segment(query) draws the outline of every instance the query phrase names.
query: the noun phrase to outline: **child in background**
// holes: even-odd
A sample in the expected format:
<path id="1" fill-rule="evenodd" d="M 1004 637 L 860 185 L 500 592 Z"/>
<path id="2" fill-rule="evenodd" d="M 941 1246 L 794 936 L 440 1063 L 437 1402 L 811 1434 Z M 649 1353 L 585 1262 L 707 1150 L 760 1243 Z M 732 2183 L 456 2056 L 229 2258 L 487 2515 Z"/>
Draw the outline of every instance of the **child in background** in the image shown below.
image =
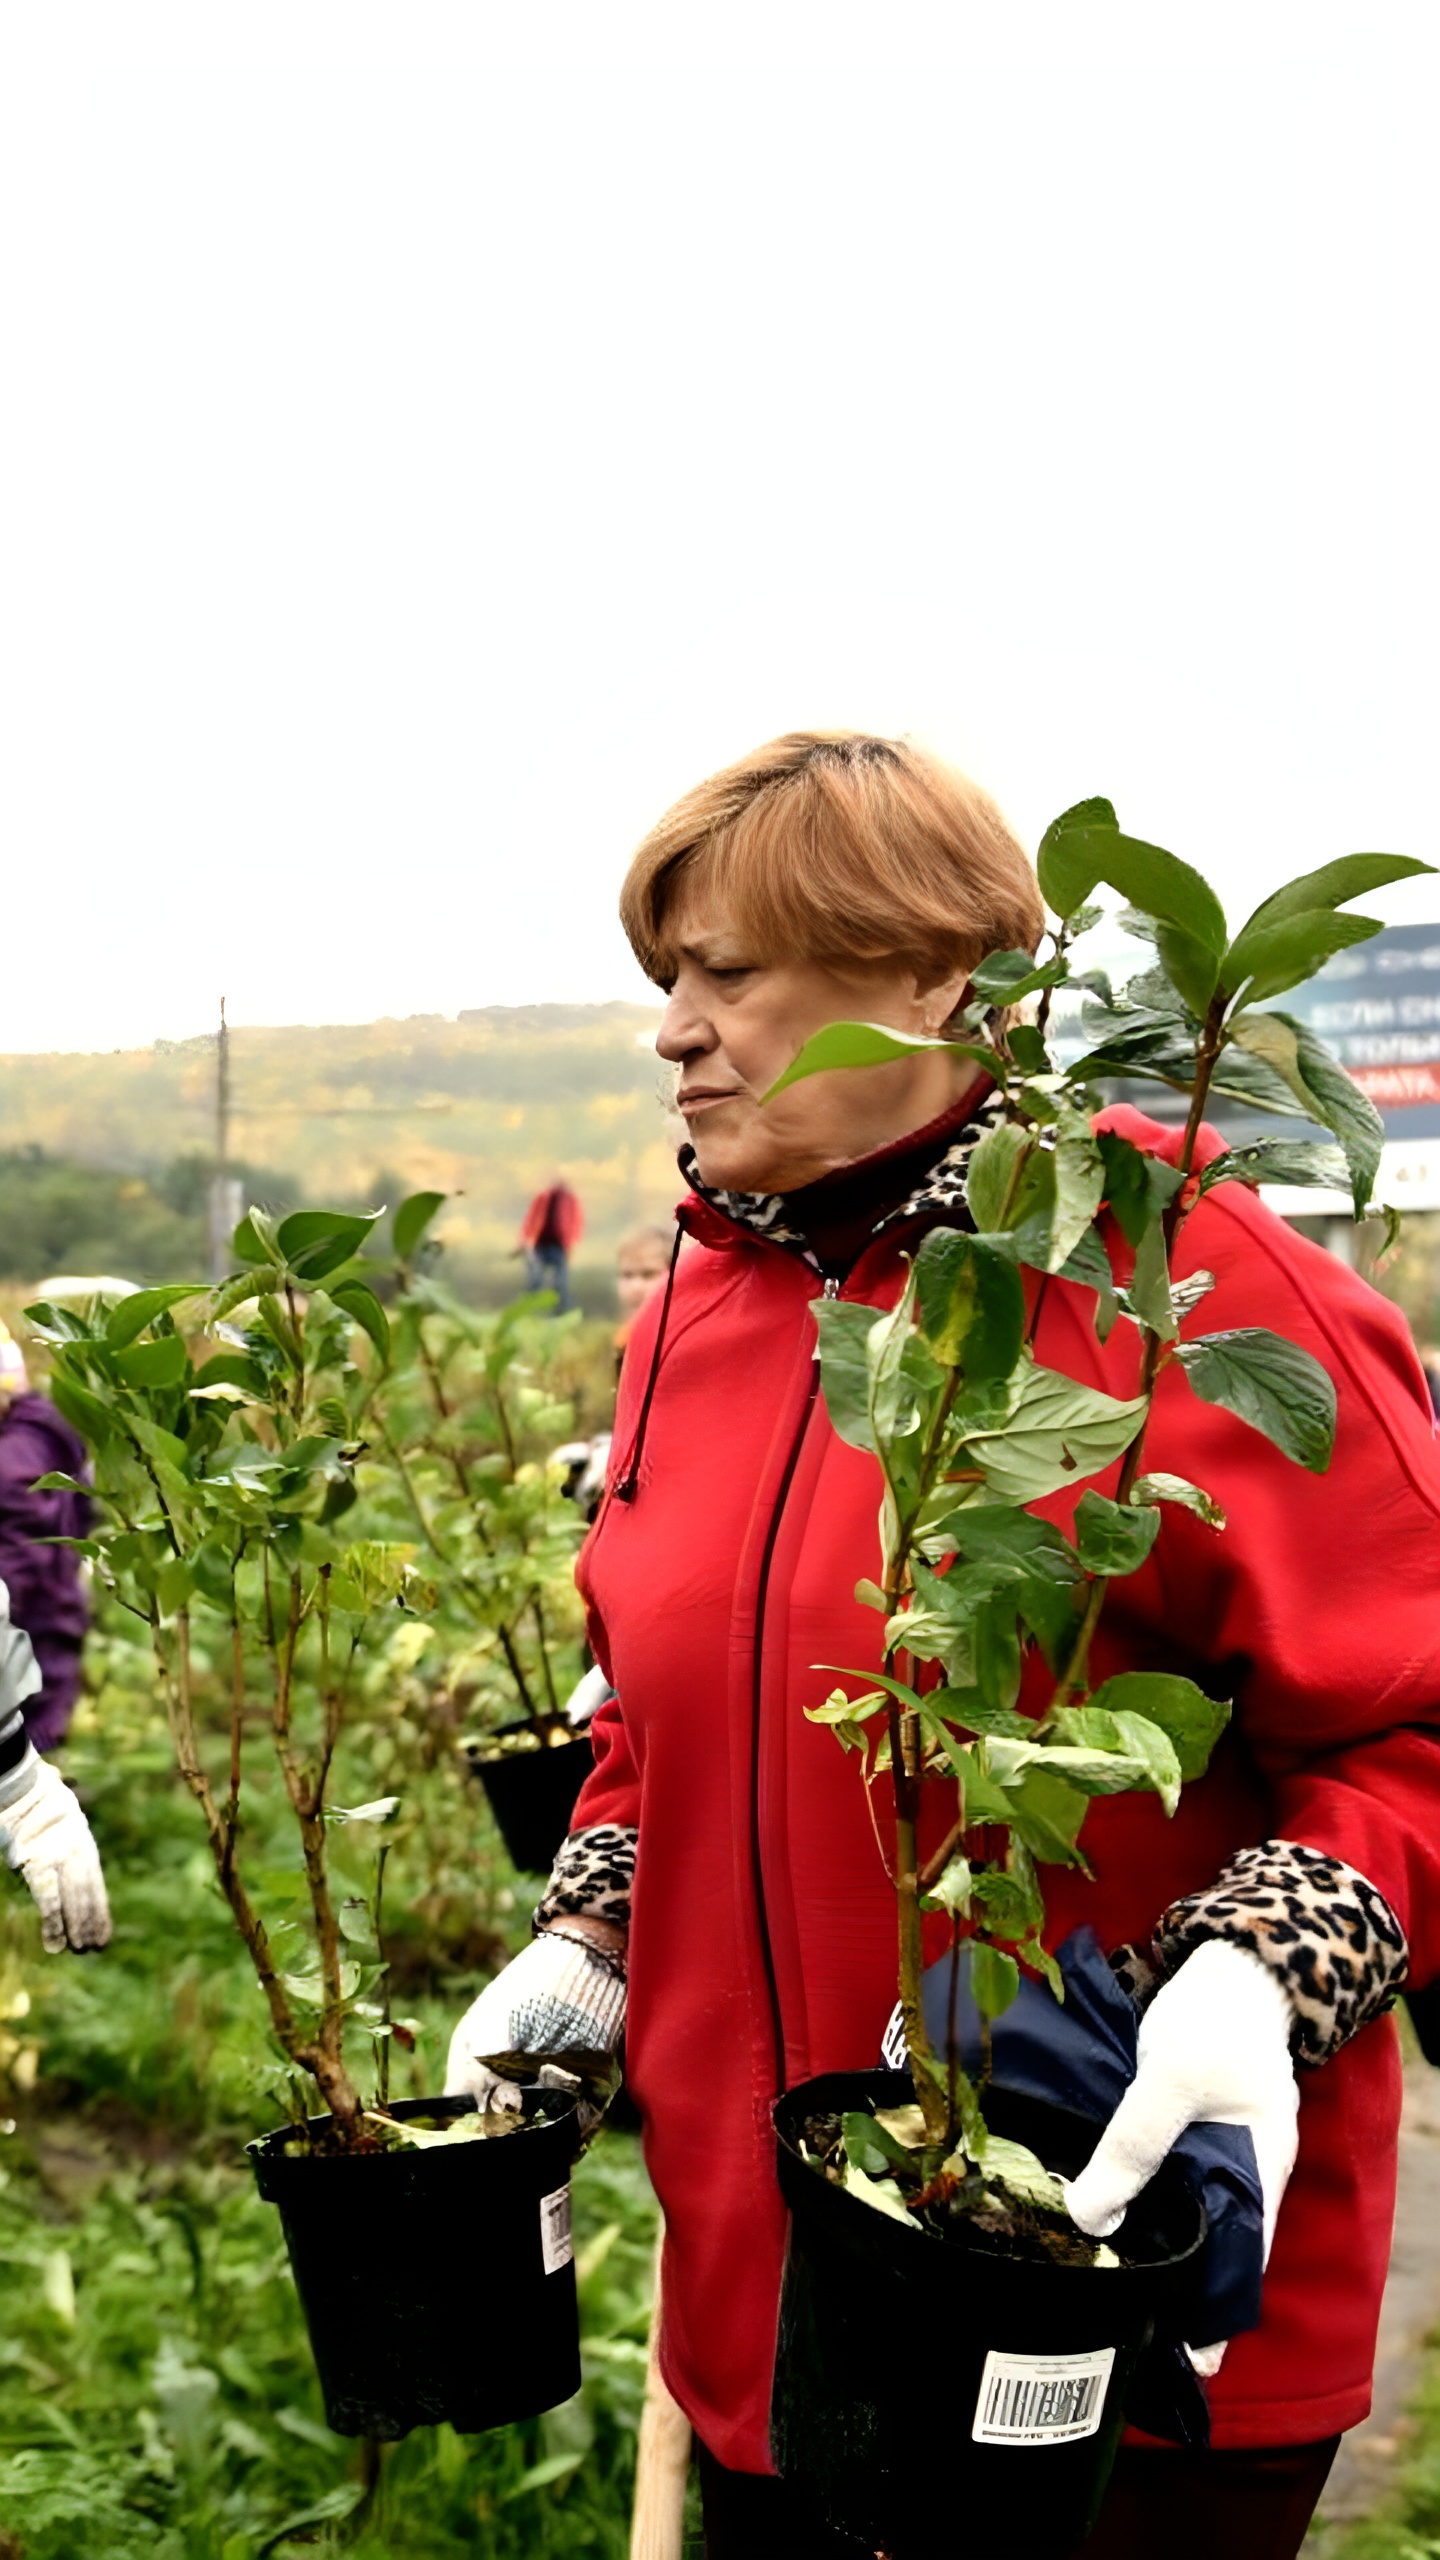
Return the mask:
<path id="1" fill-rule="evenodd" d="M 673 1233 L 658 1225 L 643 1225 L 622 1241 L 617 1254 L 617 1295 L 622 1320 L 614 1335 L 617 1372 L 635 1322 L 652 1293 L 667 1277 L 674 1240 Z"/>

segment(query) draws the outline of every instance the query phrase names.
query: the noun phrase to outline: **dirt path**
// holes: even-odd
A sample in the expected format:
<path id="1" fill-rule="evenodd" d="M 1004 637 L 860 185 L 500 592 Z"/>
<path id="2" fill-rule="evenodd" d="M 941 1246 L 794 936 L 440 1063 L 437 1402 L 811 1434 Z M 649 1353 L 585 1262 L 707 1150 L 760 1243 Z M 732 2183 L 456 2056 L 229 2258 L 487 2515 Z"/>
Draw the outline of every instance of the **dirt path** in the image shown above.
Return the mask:
<path id="1" fill-rule="evenodd" d="M 1350 2522 L 1367 2515 L 1385 2493 L 1397 2456 L 1403 2454 L 1408 2427 L 1403 2412 L 1417 2381 L 1424 2338 L 1440 2319 L 1440 2071 L 1413 2054 L 1407 2062 L 1400 2146 L 1396 2227 L 1378 2342 L 1373 2412 L 1367 2421 L 1345 2437 L 1319 2511 L 1320 2523 Z"/>

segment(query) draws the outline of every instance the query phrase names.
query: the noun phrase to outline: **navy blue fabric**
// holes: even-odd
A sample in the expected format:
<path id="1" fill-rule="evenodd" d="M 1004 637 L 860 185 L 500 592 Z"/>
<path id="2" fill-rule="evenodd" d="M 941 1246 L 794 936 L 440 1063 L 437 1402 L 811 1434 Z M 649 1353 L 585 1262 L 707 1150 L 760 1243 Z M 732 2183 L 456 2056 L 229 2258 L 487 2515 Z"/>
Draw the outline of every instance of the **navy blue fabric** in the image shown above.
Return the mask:
<path id="1" fill-rule="evenodd" d="M 1072 1932 L 1057 1952 L 1066 1996 L 1059 2002 L 1044 1983 L 1022 1973 L 1018 1997 L 992 2027 L 994 2078 L 1018 2092 L 1061 2105 L 1104 2126 L 1136 2073 L 1138 2016 L 1089 1927 Z M 1183 2335 L 1193 2347 L 1208 2345 L 1259 2325 L 1261 2303 L 1263 2207 L 1252 2139 L 1244 2127 L 1205 2123 L 1191 2126 L 1174 2148 L 1205 2208 L 1209 2232 L 1193 2291 L 1186 2302 Z M 922 1986 L 926 2025 L 936 2053 L 949 2052 L 951 1967 L 947 1957 L 927 1970 Z M 980 2065 L 979 2020 L 968 1990 L 968 1965 L 961 1962 L 955 2019 L 962 2065 L 972 2075 Z"/>

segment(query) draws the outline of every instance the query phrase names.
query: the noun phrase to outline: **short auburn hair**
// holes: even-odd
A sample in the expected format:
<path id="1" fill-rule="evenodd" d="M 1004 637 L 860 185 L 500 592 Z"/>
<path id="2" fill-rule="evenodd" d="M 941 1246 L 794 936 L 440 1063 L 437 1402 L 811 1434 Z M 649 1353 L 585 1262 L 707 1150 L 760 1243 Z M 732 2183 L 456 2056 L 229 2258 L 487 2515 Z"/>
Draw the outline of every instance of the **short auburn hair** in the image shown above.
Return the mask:
<path id="1" fill-rule="evenodd" d="M 642 968 L 662 987 L 674 979 L 678 958 L 666 930 L 666 917 L 681 887 L 714 887 L 762 960 L 786 953 L 842 966 L 860 960 L 903 959 L 934 984 L 1002 949 L 1034 949 L 1044 928 L 1044 913 L 1033 866 L 993 802 L 966 777 L 908 742 L 839 731 L 790 733 L 717 774 L 680 799 L 647 835 L 632 859 L 621 893 L 620 918 Z"/>

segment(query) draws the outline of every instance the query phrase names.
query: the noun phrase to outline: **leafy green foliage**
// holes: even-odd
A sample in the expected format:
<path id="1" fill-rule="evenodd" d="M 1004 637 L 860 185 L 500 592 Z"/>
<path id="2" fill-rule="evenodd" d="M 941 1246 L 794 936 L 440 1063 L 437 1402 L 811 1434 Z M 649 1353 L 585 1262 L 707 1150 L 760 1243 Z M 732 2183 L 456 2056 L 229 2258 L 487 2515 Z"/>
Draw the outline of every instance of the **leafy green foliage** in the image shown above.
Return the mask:
<path id="1" fill-rule="evenodd" d="M 103 1962 L 59 1964 L 42 1956 L 28 1898 L 0 1894 L 0 2119 L 0 2240 L 6 2264 L 6 2316 L 0 2348 L 0 2518 L 29 2560 L 69 2560 L 90 2549 L 110 2560 L 252 2560 L 277 2533 L 276 2560 L 328 2545 L 321 2526 L 359 2498 L 360 2448 L 328 2432 L 278 2224 L 238 2154 L 242 2139 L 277 2110 L 248 1961 L 219 1895 L 173 1755 L 143 1632 L 107 1599 L 87 1656 L 92 1687 L 64 1756 L 103 1841 L 117 1928 Z M 427 2428 L 386 2453 L 374 2506 L 354 2516 L 358 2560 L 460 2560 L 480 2547 L 500 2560 L 567 2560 L 576 2550 L 624 2560 L 651 2294 L 655 2209 L 633 2137 L 605 2133 L 577 2168 L 574 2188 L 584 2380 L 580 2397 L 547 2417 L 476 2439 Z M 401 1795 L 388 1936 L 416 2049 L 396 2054 L 401 2096 L 434 2088 L 455 2012 L 527 1931 L 530 1888 L 517 1887 L 478 1794 L 459 1789 L 405 1655 L 414 1623 L 396 1625 L 342 1742 L 335 1792 L 350 1805 L 391 1786 Z M 284 1791 L 259 1768 L 248 1800 L 251 1849 L 277 1934 L 304 1893 Z M 223 1661 L 207 1659 L 202 1728 L 224 1742 Z M 370 1853 L 341 1836 L 339 1880 L 364 1898 Z"/>
<path id="2" fill-rule="evenodd" d="M 101 1584 L 148 1629 L 179 1765 L 199 1809 L 216 1871 L 289 2064 L 312 2077 L 343 2133 L 359 2131 L 360 2103 L 347 2054 L 366 2041 L 377 2054 L 383 2096 L 392 2033 L 380 1950 L 366 1963 L 343 1952 L 348 1932 L 330 1884 L 337 1818 L 353 1827 L 378 1814 L 375 1801 L 339 1818 L 327 1800 L 339 1742 L 398 1620 L 426 1641 L 425 1620 L 442 1607 L 453 1639 L 446 1673 L 473 1702 L 550 1724 L 579 1667 L 578 1622 L 569 1574 L 579 1523 L 535 1452 L 563 1436 L 569 1411 L 533 1379 L 526 1357 L 545 1330 L 525 1300 L 494 1319 L 470 1315 L 406 1262 L 390 1318 L 357 1258 L 380 1214 L 299 1210 L 278 1221 L 253 1206 L 235 1234 L 242 1272 L 209 1294 L 177 1283 L 107 1306 L 29 1311 L 50 1352 L 53 1395 L 94 1449 L 99 1520 L 91 1546 Z M 248 1702 L 269 1696 L 268 1741 L 297 1829 L 307 1904 L 280 1946 L 246 1850 L 246 1809 L 258 1776 Z M 227 1749 L 206 1747 L 202 1662 L 214 1644 L 230 1678 Z M 432 1213 L 425 1200 L 400 1214 L 413 1249 Z"/>
<path id="3" fill-rule="evenodd" d="M 1046 959 L 1001 952 L 975 972 L 963 1055 L 981 1054 L 1002 1109 L 971 1155 L 965 1197 L 974 1232 L 932 1230 L 893 1311 L 830 1301 L 817 1306 L 823 1391 L 836 1431 L 879 1461 L 881 1573 L 858 1593 L 884 1614 L 884 1666 L 807 1711 L 856 1756 L 866 1787 L 883 1774 L 894 1780 L 902 2003 L 926 2145 L 999 2177 L 975 2088 L 931 2053 L 920 2014 L 921 1911 L 943 1912 L 968 1952 L 976 2006 L 991 2019 L 1014 1998 L 1022 1964 L 1053 1980 L 1037 1871 L 1050 1863 L 1084 1866 L 1081 1829 L 1094 1797 L 1144 1789 L 1172 1815 L 1184 1784 L 1202 1775 L 1231 1710 L 1178 1673 L 1125 1673 L 1091 1688 L 1089 1652 L 1110 1584 L 1143 1568 L 1177 1512 L 1220 1534 L 1225 1517 L 1203 1487 L 1142 1465 L 1153 1392 L 1167 1368 L 1312 1472 L 1327 1466 L 1336 1422 L 1334 1385 L 1306 1350 L 1258 1327 L 1187 1332 L 1215 1280 L 1207 1270 L 1174 1276 L 1174 1245 L 1195 1205 L 1225 1179 L 1310 1181 L 1334 1175 L 1334 1148 L 1281 1138 L 1228 1152 L 1191 1179 L 1194 1137 L 1210 1090 L 1236 1090 L 1274 1110 L 1317 1117 L 1341 1142 L 1360 1211 L 1378 1163 L 1378 1120 L 1313 1035 L 1285 1015 L 1252 1009 L 1375 928 L 1336 911 L 1345 899 L 1415 866 L 1376 856 L 1328 866 L 1269 899 L 1233 941 L 1210 885 L 1166 850 L 1122 834 L 1110 803 L 1093 799 L 1065 812 L 1044 837 L 1040 882 L 1060 918 Z M 1101 1042 L 1066 1075 L 1052 1068 L 1043 1032 L 1051 993 L 1070 979 L 1070 944 L 1090 919 L 1084 902 L 1103 884 L 1129 900 L 1128 924 L 1153 941 L 1157 962 L 1120 1003 L 1098 982 Z M 1027 1313 L 1042 1282 L 1027 1272 L 1093 1289 L 1101 1340 L 1123 1316 L 1141 1340 L 1137 1393 L 1117 1398 L 1039 1362 Z M 1177 1163 L 1090 1124 L 1085 1086 L 1099 1072 L 1157 1075 L 1194 1099 Z M 822 1068 L 869 1068 L 913 1046 L 873 1025 L 834 1024 L 809 1042 L 774 1091 Z M 936 1865 L 920 1859 L 918 1821 L 924 1790 L 943 1781 L 958 1807 Z M 887 2185 L 884 2146 L 856 2131 L 851 2159 L 856 2193 Z M 1069 1532 L 1030 1506 L 1074 1496 Z M 1128 1279 L 1118 1280 L 1103 1219 L 1133 1256 Z M 1038 998 L 1033 1024 L 986 1010 Z M 1113 1491 L 1090 1481 L 1117 1466 Z"/>

